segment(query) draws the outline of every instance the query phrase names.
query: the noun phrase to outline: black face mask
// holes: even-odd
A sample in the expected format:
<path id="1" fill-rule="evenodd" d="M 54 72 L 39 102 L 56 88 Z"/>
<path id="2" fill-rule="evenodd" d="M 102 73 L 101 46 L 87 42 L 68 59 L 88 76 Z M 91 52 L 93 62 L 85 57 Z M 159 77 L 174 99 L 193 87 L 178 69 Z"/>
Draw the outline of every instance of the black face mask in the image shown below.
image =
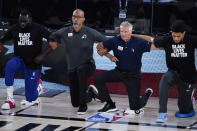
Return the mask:
<path id="1" fill-rule="evenodd" d="M 31 24 L 31 18 L 27 13 L 26 15 L 20 14 L 19 17 L 19 24 L 21 28 L 25 28 L 26 27 L 30 24 Z"/>

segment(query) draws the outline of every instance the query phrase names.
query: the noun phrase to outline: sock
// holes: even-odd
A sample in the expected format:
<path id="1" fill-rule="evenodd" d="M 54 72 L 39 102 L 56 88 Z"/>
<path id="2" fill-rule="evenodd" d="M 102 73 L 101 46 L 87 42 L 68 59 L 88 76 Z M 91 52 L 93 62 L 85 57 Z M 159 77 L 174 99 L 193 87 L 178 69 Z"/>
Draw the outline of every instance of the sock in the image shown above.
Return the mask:
<path id="1" fill-rule="evenodd" d="M 7 89 L 7 97 L 11 97 L 9 98 L 13 99 L 13 95 L 14 87 L 12 86 L 8 86 Z"/>

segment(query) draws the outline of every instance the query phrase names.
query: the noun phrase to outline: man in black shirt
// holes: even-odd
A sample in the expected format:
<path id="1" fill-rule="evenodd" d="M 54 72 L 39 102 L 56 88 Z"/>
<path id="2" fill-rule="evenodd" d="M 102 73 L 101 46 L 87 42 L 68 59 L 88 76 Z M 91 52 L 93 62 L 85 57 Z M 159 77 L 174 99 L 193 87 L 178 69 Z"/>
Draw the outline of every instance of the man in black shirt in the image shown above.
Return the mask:
<path id="1" fill-rule="evenodd" d="M 15 101 L 13 97 L 13 92 L 14 76 L 15 72 L 24 72 L 25 86 L 25 92 L 26 100 L 21 101 L 21 104 L 36 104 L 39 102 L 37 98 L 39 93 L 37 89 L 38 89 L 38 83 L 41 70 L 41 64 L 37 64 L 34 59 L 42 53 L 42 39 L 45 38 L 49 39 L 48 38 L 50 34 L 50 32 L 45 28 L 35 23 L 32 23 L 31 15 L 29 11 L 27 9 L 23 9 L 25 10 L 22 10 L 19 16 L 19 24 L 14 25 L 1 37 L 0 42 L 0 51 L 4 50 L 3 49 L 3 44 L 1 43 L 4 43 L 9 40 L 13 39 L 14 47 L 14 53 L 15 57 L 8 61 L 5 68 L 5 83 L 7 87 L 7 99 L 3 105 L 0 107 L 3 109 L 11 109 L 15 107 Z"/>
<path id="2" fill-rule="evenodd" d="M 69 76 L 70 84 L 70 90 L 71 102 L 74 107 L 79 107 L 77 114 L 81 115 L 86 113 L 87 109 L 87 107 L 86 103 L 91 100 L 91 95 L 87 95 L 86 91 L 87 85 L 87 81 L 90 76 L 92 76 L 95 71 L 95 65 L 93 57 L 93 46 L 95 41 L 100 42 L 107 39 L 107 38 L 100 33 L 93 29 L 88 27 L 83 24 L 85 20 L 84 11 L 80 9 L 77 9 L 73 11 L 72 20 L 73 25 L 68 27 L 64 27 L 57 31 L 57 32 L 53 33 L 53 35 L 59 35 L 61 38 L 62 43 L 65 44 L 65 51 L 67 58 Z M 49 42 L 49 43 L 53 49 L 56 49 L 58 45 L 56 42 Z M 92 85 L 89 89 L 89 90 L 95 89 L 94 90 L 94 92 L 99 92 Z"/>
<path id="3" fill-rule="evenodd" d="M 162 77 L 159 84 L 159 113 L 156 122 L 160 123 L 164 123 L 167 119 L 167 110 L 168 92 L 170 87 L 176 85 L 178 88 L 178 105 L 179 111 L 174 115 L 177 117 L 190 117 L 196 114 L 193 108 L 192 99 L 196 86 L 195 81 L 196 83 L 196 73 L 194 52 L 197 47 L 197 38 L 193 36 L 189 35 L 186 34 L 185 23 L 181 20 L 175 20 L 171 26 L 172 32 L 170 36 L 156 37 L 155 39 L 151 37 L 139 35 L 139 37 L 143 38 L 149 41 L 154 43 L 156 47 L 164 49 L 166 54 L 166 62 L 168 69 L 168 70 Z"/>

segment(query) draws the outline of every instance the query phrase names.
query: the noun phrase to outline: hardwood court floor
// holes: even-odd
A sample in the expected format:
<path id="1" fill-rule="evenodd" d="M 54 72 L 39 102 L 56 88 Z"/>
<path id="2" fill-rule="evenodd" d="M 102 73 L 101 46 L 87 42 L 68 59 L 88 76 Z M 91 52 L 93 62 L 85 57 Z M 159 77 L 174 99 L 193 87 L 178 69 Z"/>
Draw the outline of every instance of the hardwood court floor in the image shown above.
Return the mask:
<path id="1" fill-rule="evenodd" d="M 168 106 L 168 121 L 164 124 L 159 124 L 155 123 L 155 119 L 157 115 L 158 107 L 158 97 L 151 97 L 147 105 L 144 109 L 145 113 L 142 115 L 129 115 L 122 118 L 114 122 L 93 122 L 85 121 L 85 118 L 96 113 L 97 110 L 103 107 L 104 103 L 100 103 L 99 101 L 93 101 L 88 104 L 88 112 L 84 115 L 77 115 L 76 113 L 78 109 L 71 106 L 70 101 L 69 93 L 65 92 L 58 95 L 52 98 L 42 97 L 40 99 L 41 103 L 37 106 L 30 106 L 28 107 L 19 105 L 24 96 L 15 95 L 16 104 L 16 108 L 9 111 L 5 111 L 1 110 L 0 117 L 0 131 L 53 131 L 53 130 L 58 131 L 70 131 L 77 130 L 84 131 L 82 130 L 89 131 L 149 131 L 177 131 L 188 130 L 186 127 L 197 121 L 197 115 L 193 117 L 189 118 L 178 118 L 174 117 L 174 114 L 177 110 L 177 99 L 169 99 Z M 128 99 L 126 95 L 111 95 L 113 99 L 116 103 L 117 108 L 121 110 L 128 108 Z M 0 88 L 0 104 L 2 104 L 6 97 L 5 89 Z M 189 130 L 197 130 L 197 125 L 193 125 L 195 126 Z M 195 105 L 195 109 L 197 112 L 197 105 Z"/>

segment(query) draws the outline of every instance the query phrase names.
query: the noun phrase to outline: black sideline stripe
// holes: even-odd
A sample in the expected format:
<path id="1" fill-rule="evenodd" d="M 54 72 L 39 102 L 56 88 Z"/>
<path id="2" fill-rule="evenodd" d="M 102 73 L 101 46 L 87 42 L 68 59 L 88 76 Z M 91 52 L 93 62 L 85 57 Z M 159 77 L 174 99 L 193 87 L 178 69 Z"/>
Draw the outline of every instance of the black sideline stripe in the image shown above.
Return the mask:
<path id="1" fill-rule="evenodd" d="M 42 124 L 34 123 L 30 123 L 14 131 L 28 131 Z"/>
<path id="2" fill-rule="evenodd" d="M 133 125 L 145 126 L 156 127 L 172 128 L 177 129 L 188 129 L 187 126 L 178 126 L 174 125 L 158 124 L 143 123 L 131 122 L 124 122 L 119 121 L 115 122 L 100 122 L 98 123 L 103 123 L 118 124 Z M 87 120 L 80 118 L 76 118 L 64 117 L 48 116 L 35 115 L 21 114 L 15 114 L 15 116 L 25 117 L 36 118 L 52 119 L 65 120 L 81 121 L 85 121 L 84 122 Z M 197 130 L 197 127 L 192 127 L 189 129 Z M 89 122 L 88 120 L 87 122 Z"/>
<path id="3" fill-rule="evenodd" d="M 11 122 L 5 121 L 0 121 L 0 128 L 10 123 Z"/>
<path id="4" fill-rule="evenodd" d="M 48 125 L 41 130 L 42 131 L 52 131 L 59 127 L 61 125 L 52 125 L 50 124 Z"/>
<path id="5" fill-rule="evenodd" d="M 89 129 L 84 128 L 78 131 L 113 131 L 113 129 L 109 129 L 97 128 L 87 128 Z M 128 130 L 127 129 L 127 131 L 128 131 Z"/>
<path id="6" fill-rule="evenodd" d="M 60 131 L 72 131 L 82 128 L 80 127 L 71 126 L 62 130 Z"/>

